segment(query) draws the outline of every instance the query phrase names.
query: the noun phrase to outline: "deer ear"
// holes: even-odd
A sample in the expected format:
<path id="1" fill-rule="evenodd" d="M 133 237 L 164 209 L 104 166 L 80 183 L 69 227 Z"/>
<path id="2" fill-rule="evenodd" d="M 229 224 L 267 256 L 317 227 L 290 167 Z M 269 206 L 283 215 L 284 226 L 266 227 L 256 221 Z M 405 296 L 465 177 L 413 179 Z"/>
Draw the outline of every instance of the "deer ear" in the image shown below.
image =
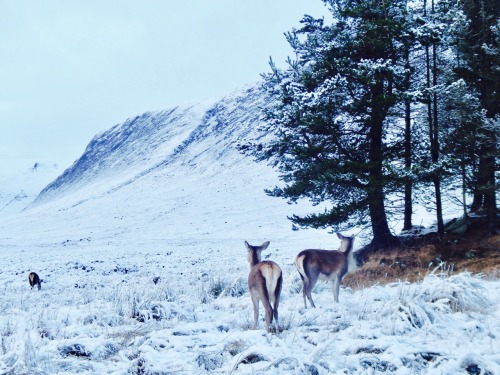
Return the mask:
<path id="1" fill-rule="evenodd" d="M 336 233 L 339 239 L 344 239 L 344 236 L 340 233 L 338 232 Z"/>
<path id="2" fill-rule="evenodd" d="M 246 241 L 244 241 L 245 245 L 246 248 L 249 249 L 250 249 L 250 246 L 248 242 Z"/>
<path id="3" fill-rule="evenodd" d="M 268 241 L 264 242 L 261 246 L 262 250 L 266 250 L 268 247 L 270 243 L 270 241 Z"/>

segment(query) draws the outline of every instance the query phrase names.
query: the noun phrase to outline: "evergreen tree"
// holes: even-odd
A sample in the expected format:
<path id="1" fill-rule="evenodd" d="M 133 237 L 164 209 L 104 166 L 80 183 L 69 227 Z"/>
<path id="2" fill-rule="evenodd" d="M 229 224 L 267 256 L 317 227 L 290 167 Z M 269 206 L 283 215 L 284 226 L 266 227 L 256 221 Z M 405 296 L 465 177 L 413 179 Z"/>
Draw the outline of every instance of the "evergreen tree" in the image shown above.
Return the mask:
<path id="1" fill-rule="evenodd" d="M 267 113 L 267 123 L 277 136 L 260 151 L 261 157 L 273 160 L 281 172 L 286 186 L 276 188 L 268 193 L 294 201 L 304 197 L 317 204 L 330 201 L 333 207 L 303 217 L 295 216 L 291 218 L 295 225 L 317 227 L 336 227 L 347 222 L 359 224 L 370 222 L 373 234 L 372 245 L 375 249 L 394 245 L 396 239 L 389 229 L 386 211 L 386 194 L 390 183 L 386 167 L 395 151 L 387 138 L 391 110 L 401 101 L 408 82 L 405 74 L 407 34 L 406 0 L 375 1 L 327 0 L 333 16 L 333 25 L 326 26 L 323 21 L 307 16 L 302 20 L 303 27 L 286 35 L 297 56 L 296 60 L 289 60 L 289 69 L 282 71 L 271 64 L 272 72 L 265 76 L 267 88 L 278 98 L 277 102 Z"/>
<path id="2" fill-rule="evenodd" d="M 441 61 L 439 61 L 439 53 L 443 48 L 443 31 L 445 24 L 443 23 L 442 16 L 437 10 L 434 0 L 423 0 L 416 9 L 417 15 L 416 21 L 418 39 L 423 57 L 423 70 L 426 74 L 417 83 L 421 88 L 421 98 L 422 102 L 425 106 L 425 121 L 427 129 L 428 141 L 428 151 L 429 159 L 425 173 L 421 176 L 423 181 L 429 180 L 433 184 L 437 227 L 439 236 L 442 237 L 444 232 L 442 193 L 443 163 L 441 149 L 441 132 L 439 106 L 439 94 L 441 86 L 438 83 L 441 72 Z"/>
<path id="3" fill-rule="evenodd" d="M 484 112 L 481 107 L 477 95 L 466 86 L 466 83 L 460 79 L 448 85 L 446 89 L 446 93 L 442 101 L 444 117 L 443 124 L 445 133 L 443 138 L 447 140 L 443 148 L 443 154 L 447 155 L 447 161 L 450 177 L 447 187 L 452 188 L 462 189 L 462 202 L 464 218 L 468 217 L 467 200 L 470 191 L 474 191 L 475 187 L 474 183 L 478 165 L 478 158 L 480 146 L 478 142 L 476 124 L 481 123 L 485 120 Z"/>
<path id="4" fill-rule="evenodd" d="M 474 93 L 463 85 L 463 81 L 455 73 L 455 68 L 461 64 L 461 60 L 457 45 L 467 21 L 456 0 L 423 0 L 414 6 L 415 24 L 415 32 L 419 44 L 413 54 L 414 64 L 424 74 L 414 77 L 413 86 L 423 106 L 415 106 L 415 116 L 420 129 L 427 134 L 426 141 L 421 140 L 419 145 L 414 148 L 414 158 L 419 160 L 416 189 L 422 194 L 422 188 L 434 185 L 434 194 L 423 194 L 428 201 L 434 201 L 439 236 L 444 235 L 444 226 L 442 210 L 446 197 L 446 190 L 450 191 L 452 187 L 457 187 L 459 182 L 464 189 L 474 165 L 470 153 L 475 147 L 474 132 L 466 133 L 464 128 L 472 119 L 481 117 L 481 111 L 474 100 Z M 466 198 L 464 193 L 461 201 L 465 204 Z M 428 149 L 422 154 L 421 149 Z M 463 112 L 468 106 L 467 113 Z"/>
<path id="5" fill-rule="evenodd" d="M 484 120 L 484 113 L 479 102 L 477 92 L 455 73 L 464 63 L 463 55 L 460 48 L 467 25 L 467 18 L 459 2 L 455 0 L 440 0 L 436 11 L 435 20 L 445 25 L 441 34 L 440 69 L 441 86 L 434 90 L 438 93 L 439 101 L 438 106 L 441 126 L 440 128 L 442 171 L 444 175 L 444 181 L 449 191 L 461 189 L 462 193 L 461 203 L 463 207 L 464 218 L 467 218 L 467 200 L 468 192 L 472 191 L 472 177 L 477 171 L 478 142 L 476 125 Z"/>
<path id="6" fill-rule="evenodd" d="M 463 9 L 469 21 L 464 34 L 464 39 L 459 45 L 466 64 L 459 66 L 457 72 L 467 83 L 479 93 L 479 100 L 486 115 L 486 120 L 476 124 L 475 129 L 480 146 L 479 151 L 479 163 L 476 175 L 476 185 L 474 191 L 473 211 L 483 209 L 487 211 L 489 220 L 489 229 L 491 233 L 496 232 L 496 192 L 497 186 L 495 176 L 498 154 L 497 150 L 500 114 L 500 9 L 496 0 L 464 0 Z"/>

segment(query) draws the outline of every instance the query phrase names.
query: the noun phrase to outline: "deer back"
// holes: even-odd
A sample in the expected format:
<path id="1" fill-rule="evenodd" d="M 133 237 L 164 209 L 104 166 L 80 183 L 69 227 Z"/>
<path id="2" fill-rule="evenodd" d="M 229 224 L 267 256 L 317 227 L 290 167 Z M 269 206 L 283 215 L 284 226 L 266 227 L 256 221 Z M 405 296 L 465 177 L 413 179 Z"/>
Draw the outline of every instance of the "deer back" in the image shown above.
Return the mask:
<path id="1" fill-rule="evenodd" d="M 347 273 L 348 265 L 346 254 L 337 250 L 327 250 L 307 249 L 299 253 L 297 257 L 297 263 L 298 267 L 302 268 L 307 275 L 314 273 L 318 273 L 321 278 L 327 278 L 337 276 L 341 278 Z"/>
<path id="2" fill-rule="evenodd" d="M 300 272 L 307 276 L 318 273 L 320 279 L 329 279 L 335 277 L 339 277 L 340 279 L 348 272 L 349 268 L 354 267 L 352 251 L 354 240 L 354 236 L 350 237 L 345 236 L 338 232 L 337 235 L 341 241 L 341 244 L 339 250 L 328 250 L 310 249 L 304 250 L 297 255 L 296 260 L 296 265 Z"/>

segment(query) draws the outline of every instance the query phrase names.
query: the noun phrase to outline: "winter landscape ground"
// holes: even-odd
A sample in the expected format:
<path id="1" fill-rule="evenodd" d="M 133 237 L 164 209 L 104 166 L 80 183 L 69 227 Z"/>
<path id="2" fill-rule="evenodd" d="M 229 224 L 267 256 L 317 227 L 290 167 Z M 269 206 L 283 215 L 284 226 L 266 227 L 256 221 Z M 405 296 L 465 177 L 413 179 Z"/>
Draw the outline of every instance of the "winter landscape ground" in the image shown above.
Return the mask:
<path id="1" fill-rule="evenodd" d="M 220 100 L 140 115 L 95 136 L 80 159 L 58 176 L 47 176 L 49 184 L 33 202 L 20 212 L 12 208 L 0 213 L 0 335 L 0 374 L 9 374 L 335 374 L 500 374 L 500 281 L 467 272 L 451 274 L 446 265 L 430 268 L 417 283 L 399 282 L 362 288 L 341 287 L 339 304 L 334 303 L 330 287 L 319 282 L 313 293 L 317 308 L 304 310 L 299 277 L 293 265 L 294 256 L 303 248 L 338 248 L 339 238 L 322 230 L 292 231 L 287 215 L 312 209 L 307 204 L 293 205 L 265 195 L 263 190 L 279 182 L 275 171 L 239 153 L 237 144 L 267 135 L 258 132 L 259 109 L 268 101 L 251 86 Z M 254 244 L 272 241 L 264 256 L 279 263 L 285 276 L 280 309 L 279 333 L 266 333 L 262 310 L 259 329 L 251 330 L 252 306 L 246 285 L 248 270 L 244 240 Z M 355 250 L 370 240 L 367 229 L 354 228 L 348 234 L 356 234 Z M 43 278 L 41 291 L 29 289 L 28 272 L 35 271 Z M 421 224 L 430 226 L 433 219 L 421 216 Z"/>

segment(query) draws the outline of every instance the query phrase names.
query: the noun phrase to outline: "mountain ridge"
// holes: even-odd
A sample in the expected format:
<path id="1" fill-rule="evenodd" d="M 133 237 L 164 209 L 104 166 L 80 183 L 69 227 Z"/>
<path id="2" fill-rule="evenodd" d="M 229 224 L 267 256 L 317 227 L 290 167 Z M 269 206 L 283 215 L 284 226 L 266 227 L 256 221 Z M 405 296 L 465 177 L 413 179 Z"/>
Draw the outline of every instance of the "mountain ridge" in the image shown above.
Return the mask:
<path id="1" fill-rule="evenodd" d="M 33 203 L 20 213 L 0 222 L 0 234 L 6 246 L 16 246 L 18 228 L 29 227 L 23 234 L 25 242 L 37 247 L 58 244 L 80 243 L 80 239 L 89 239 L 89 244 L 123 244 L 139 241 L 143 244 L 155 239 L 171 243 L 191 243 L 193 236 L 199 241 L 239 243 L 244 238 L 251 240 L 288 238 L 310 243 L 311 237 L 319 245 L 331 247 L 332 238 L 326 230 L 293 231 L 288 217 L 294 214 L 305 214 L 311 212 L 313 206 L 307 202 L 290 205 L 286 201 L 267 196 L 264 190 L 279 183 L 278 172 L 266 163 L 256 162 L 254 158 L 241 152 L 238 145 L 272 136 L 261 129 L 262 109 L 269 105 L 271 99 L 256 85 L 250 85 L 218 100 L 137 115 L 95 136 L 81 157 L 42 190 Z"/>
<path id="2" fill-rule="evenodd" d="M 196 144 L 203 143 L 203 139 L 216 134 L 220 136 L 213 145 L 206 144 L 205 149 L 196 151 L 186 163 L 191 162 L 208 150 L 215 147 L 219 148 L 219 157 L 231 148 L 235 139 L 241 139 L 249 135 L 252 124 L 259 120 L 261 112 L 254 110 L 259 104 L 264 105 L 267 99 L 263 97 L 257 86 L 252 86 L 234 92 L 230 95 L 219 100 L 173 108 L 154 112 L 146 112 L 128 119 L 124 122 L 96 135 L 90 142 L 81 157 L 77 160 L 57 178 L 43 189 L 32 204 L 35 206 L 62 195 L 68 190 L 76 190 L 104 175 L 108 179 L 116 178 L 123 180 L 119 185 L 130 183 L 131 179 L 139 178 L 154 170 L 174 162 L 189 151 Z M 143 168 L 133 176 L 119 177 L 120 172 L 124 173 L 137 163 L 143 163 Z M 245 116 L 240 115 L 242 111 L 246 112 Z"/>
<path id="3" fill-rule="evenodd" d="M 61 172 L 60 164 L 52 161 L 43 160 L 34 162 L 26 159 L 10 161 L 10 169 L 1 171 L 0 180 L 0 217 L 3 217 L 20 212 L 35 199 L 43 187 L 55 179 Z"/>

